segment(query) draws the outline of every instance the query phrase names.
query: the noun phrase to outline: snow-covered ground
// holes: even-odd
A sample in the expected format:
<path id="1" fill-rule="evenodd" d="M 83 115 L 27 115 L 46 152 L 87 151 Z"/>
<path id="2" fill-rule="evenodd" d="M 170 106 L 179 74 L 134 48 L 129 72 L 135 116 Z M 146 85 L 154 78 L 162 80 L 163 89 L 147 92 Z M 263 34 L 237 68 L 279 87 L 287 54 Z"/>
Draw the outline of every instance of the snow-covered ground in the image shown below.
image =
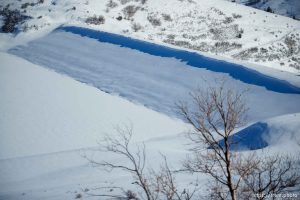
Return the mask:
<path id="1" fill-rule="evenodd" d="M 97 89 L 46 69 L 40 66 L 35 65 L 21 58 L 5 53 L 0 53 L 1 64 L 0 69 L 0 91 L 2 95 L 0 102 L 0 145 L 1 149 L 0 160 L 0 199 L 7 200 L 11 199 L 15 200 L 22 199 L 34 200 L 43 199 L 74 199 L 78 193 L 89 199 L 94 199 L 86 195 L 84 190 L 89 189 L 93 193 L 97 194 L 98 190 L 91 190 L 112 183 L 132 187 L 129 177 L 121 172 L 117 172 L 108 174 L 93 167 L 82 156 L 91 152 L 105 133 L 115 134 L 112 127 L 116 125 L 132 123 L 134 127 L 134 142 L 145 141 L 147 148 L 149 164 L 158 165 L 159 152 L 166 154 L 173 167 L 180 168 L 180 163 L 187 153 L 188 141 L 182 134 L 190 129 L 187 125 L 180 121 L 148 109 L 143 106 L 131 103 L 121 98 L 102 92 Z M 297 147 L 294 142 L 300 139 L 299 124 L 300 114 L 291 114 L 263 121 L 269 127 L 260 135 L 270 144 L 268 148 L 270 152 L 288 152 L 293 153 Z M 181 184 L 187 184 L 196 177 L 178 177 Z M 104 157 L 111 160 L 118 158 L 107 154 L 96 153 L 97 158 L 101 159 Z"/>
<path id="2" fill-rule="evenodd" d="M 26 30 L 26 33 L 19 34 L 18 38 L 24 38 L 28 41 L 38 32 L 46 32 L 55 28 L 63 24 L 75 24 L 79 26 L 88 26 L 96 29 L 125 35 L 166 45 L 171 45 L 182 48 L 186 48 L 210 55 L 218 55 L 219 57 L 229 58 L 257 64 L 295 73 L 299 74 L 300 62 L 299 54 L 300 34 L 300 22 L 289 18 L 255 9 L 245 6 L 221 0 L 197 0 L 191 1 L 185 0 L 181 1 L 175 0 L 165 1 L 161 4 L 161 0 L 148 0 L 143 4 L 139 1 L 127 0 L 113 0 L 111 5 L 108 1 L 89 0 L 85 1 L 77 0 L 46 0 L 42 3 L 30 5 L 25 4 L 31 1 L 0 0 L 0 5 L 4 7 L 9 4 L 10 9 L 18 9 L 25 14 L 33 18 L 20 25 L 20 30 Z M 5 39 L 1 41 L 2 49 L 8 48 L 14 45 L 19 39 L 13 39 L 2 33 L 0 36 Z M 104 16 L 105 21 L 97 25 L 85 23 L 86 18 L 95 16 Z M 132 9 L 130 18 L 124 10 L 128 7 Z"/>
<path id="3" fill-rule="evenodd" d="M 0 158 L 0 199 L 42 199 L 46 198 L 53 199 L 64 199 L 65 195 L 69 200 L 75 197 L 74 190 L 79 191 L 86 184 L 91 183 L 94 188 L 108 178 L 102 172 L 91 167 L 82 156 L 85 151 L 98 145 L 104 134 L 114 134 L 113 127 L 117 125 L 125 125 L 132 124 L 135 132 L 133 141 L 148 141 L 155 144 L 149 146 L 151 154 L 156 155 L 158 151 L 184 155 L 185 149 L 179 145 L 185 143 L 178 140 L 178 135 L 186 131 L 188 126 L 180 121 L 132 103 L 119 97 L 109 95 L 94 88 L 30 63 L 18 57 L 4 53 L 0 53 L 1 64 L 0 69 L 0 89 L 1 93 L 0 108 L 0 145 L 1 149 Z M 114 175 L 111 179 L 120 179 L 119 175 Z"/>
<path id="4" fill-rule="evenodd" d="M 272 9 L 270 11 L 280 15 L 286 16 L 300 20 L 300 2 L 297 0 L 235 0 L 236 3 L 238 3 L 249 6 L 259 9 L 263 10 L 267 10 L 268 8 Z M 231 1 L 233 0 L 229 0 L 227 1 Z"/>
<path id="5" fill-rule="evenodd" d="M 175 103 L 181 100 L 186 100 L 189 92 L 194 90 L 198 87 L 206 87 L 206 81 L 210 84 L 216 80 L 228 79 L 228 84 L 239 90 L 245 90 L 250 89 L 247 95 L 247 105 L 251 108 L 249 112 L 249 121 L 255 121 L 262 120 L 267 118 L 289 113 L 300 112 L 299 101 L 300 103 L 300 94 L 287 94 L 275 92 L 259 86 L 243 83 L 242 81 L 236 80 L 227 74 L 219 73 L 204 69 L 192 67 L 185 63 L 177 59 L 150 55 L 139 51 L 111 44 L 99 42 L 98 40 L 82 36 L 61 30 L 58 30 L 44 37 L 29 43 L 24 46 L 19 46 L 10 50 L 9 52 L 24 58 L 32 62 L 49 68 L 72 77 L 77 80 L 91 85 L 109 93 L 116 94 L 134 102 L 139 103 L 159 112 L 174 116 L 176 112 Z"/>
<path id="6" fill-rule="evenodd" d="M 9 4 L 9 9 L 18 9 L 33 18 L 18 26 L 21 32 L 10 34 L 0 33 L 0 200 L 75 199 L 76 195 L 83 194 L 83 198 L 91 199 L 83 191 L 115 183 L 122 186 L 133 187 L 130 177 L 120 171 L 109 175 L 91 166 L 82 156 L 88 154 L 100 159 L 122 162 L 119 158 L 108 154 L 94 153 L 99 141 L 106 134 L 114 134 L 114 126 L 132 124 L 134 129 L 133 143 L 145 142 L 147 148 L 148 162 L 155 167 L 160 163 L 159 152 L 166 155 L 173 168 L 180 168 L 182 160 L 188 152 L 187 140 L 184 134 L 191 128 L 179 119 L 173 107 L 176 101 L 186 99 L 188 92 L 199 86 L 204 88 L 207 82 L 213 84 L 214 80 L 226 79 L 229 86 L 239 90 L 250 89 L 246 97 L 247 104 L 250 108 L 247 126 L 238 129 L 238 133 L 249 139 L 242 142 L 247 147 L 260 140 L 267 143 L 266 152 L 298 153 L 300 138 L 300 95 L 274 91 L 258 85 L 246 83 L 235 79 L 230 75 L 201 68 L 192 67 L 183 61 L 175 58 L 156 56 L 136 50 L 112 44 L 100 42 L 96 39 L 81 36 L 73 33 L 55 29 L 62 25 L 75 25 L 119 34 L 168 46 L 197 52 L 201 54 L 238 63 L 268 75 L 289 82 L 297 87 L 300 86 L 299 66 L 300 22 L 295 20 L 222 0 L 172 0 L 168 1 L 148 0 L 143 5 L 141 1 L 125 0 L 113 0 L 116 6 L 112 6 L 109 1 L 87 0 L 46 0 L 41 3 L 25 4 L 31 1 L 0 0 L 0 9 Z M 103 15 L 105 19 L 105 24 L 94 25 L 85 23 L 86 18 Z M 123 9 L 131 5 L 137 12 L 127 20 Z M 178 179 L 181 184 L 187 184 L 195 178 L 184 175 Z M 207 179 L 202 176 L 198 179 L 205 185 Z M 0 17 L 0 26 L 4 19 Z"/>
<path id="7" fill-rule="evenodd" d="M 0 53 L 1 58 L 0 89 L 1 93 L 0 108 L 0 134 L 1 139 L 0 144 L 1 148 L 0 159 L 25 156 L 69 150 L 95 146 L 103 134 L 111 132 L 112 126 L 132 123 L 136 132 L 140 134 L 135 135 L 136 140 L 145 140 L 155 137 L 180 134 L 184 131 L 184 124 L 180 121 L 148 109 L 142 106 L 131 103 L 119 97 L 110 95 L 90 86 L 80 83 L 69 78 L 55 73 L 32 64 L 18 57 L 4 53 Z"/>

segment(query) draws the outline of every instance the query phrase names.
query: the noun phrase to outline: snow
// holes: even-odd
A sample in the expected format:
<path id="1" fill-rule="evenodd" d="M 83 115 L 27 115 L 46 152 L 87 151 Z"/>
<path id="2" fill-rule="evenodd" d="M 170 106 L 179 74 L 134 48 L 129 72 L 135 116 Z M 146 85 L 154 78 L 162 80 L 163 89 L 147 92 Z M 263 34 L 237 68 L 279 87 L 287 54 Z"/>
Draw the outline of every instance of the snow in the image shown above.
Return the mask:
<path id="1" fill-rule="evenodd" d="M 191 128 L 179 120 L 148 109 L 140 104 L 134 104 L 120 97 L 105 93 L 93 87 L 29 62 L 17 56 L 1 52 L 0 57 L 1 62 L 0 71 L 0 91 L 2 95 L 0 101 L 0 144 L 1 148 L 0 159 L 0 199 L 26 199 L 30 200 L 41 199 L 74 199 L 78 193 L 90 199 L 98 199 L 89 197 L 82 191 L 86 188 L 91 189 L 114 184 L 129 187 L 134 187 L 130 181 L 130 177 L 122 172 L 106 173 L 91 166 L 82 156 L 87 154 L 100 159 L 122 162 L 119 158 L 112 155 L 98 153 L 93 150 L 99 141 L 105 133 L 114 134 L 113 125 L 119 125 L 131 123 L 134 127 L 134 142 L 145 141 L 147 148 L 148 162 L 155 167 L 159 164 L 159 151 L 167 156 L 169 161 L 175 169 L 179 168 L 188 151 L 188 140 L 183 135 Z M 119 78 L 114 87 L 125 85 L 120 81 L 123 77 L 130 87 L 122 90 L 124 94 L 128 92 L 142 96 L 140 92 L 134 93 L 132 88 L 141 88 L 141 91 L 158 94 L 166 100 L 172 90 L 177 96 L 181 86 L 190 83 L 194 77 L 199 78 L 200 72 L 207 76 L 221 76 L 203 69 L 193 68 L 173 59 L 157 57 L 130 49 L 109 44 L 103 44 L 92 39 L 80 37 L 69 33 L 62 38 L 56 37 L 60 42 L 56 43 L 48 40 L 48 50 L 55 52 L 53 47 L 59 44 L 64 52 L 64 44 L 71 45 L 71 40 L 76 47 L 67 50 L 76 57 L 76 50 L 84 52 L 86 48 L 78 48 L 86 45 L 102 52 L 102 58 L 107 70 L 111 67 L 118 67 L 109 57 L 123 56 L 127 59 L 121 59 L 123 68 L 127 67 L 130 71 L 124 72 L 114 69 L 107 79 L 113 84 L 113 73 Z M 295 153 L 295 139 L 299 139 L 299 114 L 290 114 L 260 121 L 268 124 L 270 136 L 265 138 L 271 144 L 267 148 L 271 153 L 280 151 L 284 148 L 286 153 Z M 292 113 L 297 111 L 298 95 L 281 94 L 268 91 L 260 87 L 253 86 L 253 99 L 249 98 L 251 105 L 262 106 L 256 111 L 251 114 L 259 119 L 262 115 L 269 116 L 277 116 L 281 113 Z M 148 68 L 139 69 L 136 65 L 130 68 L 134 62 L 129 58 L 134 55 L 135 60 L 145 64 Z M 187 184 L 196 177 L 183 176 L 178 178 L 181 184 Z M 134 82 L 136 76 L 130 76 L 134 70 L 141 71 L 140 78 L 146 82 Z M 47 48 L 42 48 L 45 38 L 41 38 L 36 44 L 42 54 Z M 147 63 L 160 63 L 159 67 L 160 71 L 156 70 L 156 65 L 152 68 Z M 244 86 L 241 82 L 230 80 L 235 85 Z M 89 73 L 87 65 L 87 78 L 98 73 Z M 202 176 L 198 179 L 205 184 L 206 177 Z M 142 100 L 154 101 L 149 95 Z M 89 57 L 80 57 L 88 59 L 92 64 L 94 60 Z M 160 92 L 157 88 L 164 88 L 164 84 L 166 89 Z M 94 79 L 101 81 L 105 76 Z M 151 87 L 147 88 L 145 83 L 150 83 Z M 36 54 L 36 58 L 41 58 L 41 54 Z M 185 81 L 177 83 L 183 77 Z M 151 84 L 160 84 L 153 88 Z M 45 37 L 49 40 L 53 35 Z M 52 57 L 48 54 L 50 62 Z M 67 61 L 59 58 L 61 62 Z M 98 66 L 101 60 L 97 60 Z M 175 90 L 170 89 L 171 85 Z M 97 190 L 91 192 L 97 193 Z"/>
<path id="2" fill-rule="evenodd" d="M 22 25 L 33 28 L 24 33 L 18 34 L 17 38 L 23 38 L 23 42 L 31 40 L 34 35 L 44 35 L 55 28 L 61 25 L 68 25 L 87 26 L 91 28 L 129 36 L 140 39 L 154 42 L 160 44 L 171 45 L 176 42 L 180 43 L 187 42 L 187 46 L 175 46 L 180 48 L 182 47 L 212 56 L 218 56 L 224 59 L 232 58 L 236 60 L 241 59 L 245 62 L 257 64 L 262 68 L 267 67 L 289 72 L 299 74 L 299 48 L 293 55 L 286 55 L 287 47 L 285 43 L 285 38 L 293 36 L 296 42 L 295 48 L 299 47 L 300 39 L 299 33 L 300 29 L 300 22 L 289 18 L 262 11 L 245 6 L 221 0 L 209 0 L 181 1 L 175 0 L 165 1 L 162 5 L 161 0 L 148 0 L 144 5 L 137 1 L 129 1 L 123 5 L 117 0 L 114 1 L 119 5 L 114 8 L 107 8 L 108 1 L 89 0 L 85 1 L 75 0 L 56 1 L 54 6 L 50 0 L 45 0 L 44 3 L 31 6 L 20 10 L 26 10 L 26 14 L 32 16 L 32 19 Z M 214 45 L 218 42 L 228 42 L 232 44 L 242 44 L 241 48 L 235 48 L 227 50 L 216 51 Z M 100 25 L 85 24 L 85 19 L 94 15 L 103 15 L 105 18 L 105 23 Z M 134 16 L 128 20 L 124 18 L 123 8 L 129 5 L 134 5 L 140 8 Z M 4 39 L 6 40 L 0 40 L 2 49 L 7 49 L 21 43 L 15 43 L 21 40 Z M 9 3 L 11 9 L 20 9 L 23 2 L 11 0 L 2 0 L 1 5 L 5 6 Z M 241 58 L 239 54 L 257 46 L 258 52 L 250 54 L 248 58 Z M 148 16 L 153 16 L 157 18 L 161 21 L 161 26 L 154 26 L 147 20 Z M 142 26 L 142 30 L 135 32 L 132 28 L 133 23 L 137 23 Z M 212 29 L 216 32 L 221 31 L 225 37 L 215 38 Z M 162 16 L 166 14 L 171 16 L 171 21 L 164 20 Z M 261 52 L 259 48 L 267 48 L 267 55 Z M 228 18 L 234 20 L 228 24 L 222 23 Z M 241 39 L 235 36 L 241 31 L 243 31 Z M 123 16 L 121 21 L 115 19 L 119 16 Z M 0 38 L 7 37 L 0 33 Z M 251 67 L 253 65 L 249 64 L 245 66 Z M 75 10 L 70 9 L 75 6 Z M 36 31 L 34 27 L 38 27 Z M 171 41 L 170 38 L 175 37 Z"/>
<path id="3" fill-rule="evenodd" d="M 294 17 L 299 20 L 300 18 L 300 4 L 298 0 L 267 0 L 269 1 L 262 0 L 258 0 L 258 1 L 249 5 L 250 6 L 258 9 L 265 10 L 269 7 L 271 8 L 274 13 L 281 15 L 290 17 Z M 241 4 L 248 5 L 250 1 L 246 0 L 236 0 L 236 2 Z"/>
<path id="4" fill-rule="evenodd" d="M 243 142 L 246 146 L 262 140 L 268 144 L 263 151 L 270 154 L 279 153 L 297 154 L 299 148 L 300 132 L 300 95 L 276 92 L 257 85 L 251 85 L 235 79 L 227 74 L 215 72 L 202 68 L 191 67 L 183 61 L 175 58 L 156 56 L 133 49 L 107 43 L 102 43 L 94 39 L 63 31 L 54 31 L 57 27 L 74 25 L 123 35 L 175 48 L 188 50 L 203 55 L 240 64 L 267 75 L 289 82 L 298 87 L 300 86 L 299 67 L 300 22 L 289 18 L 280 16 L 222 0 L 167 1 L 149 0 L 143 5 L 138 1 L 129 1 L 123 5 L 117 0 L 118 6 L 107 10 L 107 1 L 89 0 L 46 0 L 42 3 L 22 9 L 33 18 L 18 26 L 20 31 L 27 24 L 28 31 L 9 34 L 0 33 L 0 199 L 7 200 L 74 199 L 78 193 L 83 194 L 84 198 L 97 199 L 86 196 L 82 190 L 115 184 L 128 187 L 134 187 L 129 176 L 119 171 L 109 174 L 92 167 L 83 156 L 87 154 L 99 159 L 105 158 L 110 161 L 125 162 L 117 156 L 96 152 L 98 144 L 105 134 L 115 134 L 114 126 L 132 124 L 134 129 L 133 144 L 145 142 L 147 149 L 147 162 L 156 167 L 160 164 L 160 153 L 166 155 L 173 168 L 177 170 L 188 152 L 188 141 L 184 134 L 192 128 L 179 119 L 173 104 L 178 100 L 185 100 L 188 92 L 199 86 L 203 87 L 215 80 L 227 79 L 229 86 L 239 90 L 250 89 L 246 97 L 247 103 L 250 108 L 247 126 L 237 130 L 237 135 L 242 134 L 250 139 Z M 244 60 L 235 56 L 254 47 L 267 48 L 270 55 L 280 55 L 279 60 L 257 59 L 261 50 Z M 242 47 L 223 51 L 200 49 L 204 46 L 213 46 L 217 42 L 241 43 Z M 124 16 L 122 9 L 129 5 L 135 5 L 141 7 L 131 19 L 116 20 L 118 16 Z M 89 25 L 85 23 L 85 18 L 95 15 L 104 15 L 105 23 L 101 25 Z M 187 184 L 197 177 L 204 185 L 208 179 L 204 176 L 190 177 L 185 174 L 177 178 L 181 184 Z M 22 4 L 28 1 L 0 0 L 0 6 L 10 5 L 11 9 L 20 9 Z M 285 41 L 286 37 L 293 37 L 296 46 L 292 55 L 286 55 L 287 47 Z M 162 26 L 154 26 L 147 20 L 148 16 L 156 17 L 161 20 Z M 211 31 L 212 27 L 224 31 L 217 40 Z M 133 23 L 140 23 L 143 28 L 135 33 L 132 28 Z M 234 17 L 233 21 L 224 26 L 224 21 L 229 17 Z M 169 14 L 172 21 L 164 20 L 162 14 Z M 242 38 L 233 37 L 243 28 Z M 176 42 L 183 44 L 187 41 L 191 46 L 176 46 Z M 0 18 L 0 25 L 4 19 Z"/>
<path id="5" fill-rule="evenodd" d="M 182 100 L 186 100 L 189 92 L 194 90 L 198 87 L 207 87 L 207 82 L 212 85 L 215 80 L 220 80 L 224 79 L 228 80 L 228 85 L 240 90 L 250 90 L 247 94 L 247 105 L 251 108 L 249 112 L 249 121 L 256 121 L 289 113 L 300 112 L 299 101 L 300 103 L 300 94 L 287 94 L 275 92 L 259 86 L 244 83 L 231 77 L 225 73 L 218 73 L 205 69 L 192 67 L 179 59 L 151 55 L 136 50 L 98 41 L 92 38 L 79 36 L 80 35 L 58 30 L 44 37 L 29 43 L 25 46 L 19 46 L 10 50 L 9 52 L 29 60 L 29 61 L 67 75 L 81 82 L 86 83 L 98 88 L 103 91 L 123 97 L 129 100 L 143 105 L 156 111 L 165 113 L 171 116 L 176 116 L 176 110 L 175 103 Z"/>
<path id="6" fill-rule="evenodd" d="M 252 124 L 234 134 L 230 139 L 234 141 L 238 144 L 232 146 L 233 150 L 252 150 L 261 149 L 269 146 L 273 149 L 283 149 L 288 152 L 292 152 L 297 149 L 297 145 L 300 141 L 300 113 L 292 113 L 294 114 L 285 115 L 272 118 Z M 220 144 L 224 145 L 224 141 L 220 141 Z"/>
<path id="7" fill-rule="evenodd" d="M 1 148 L 0 159 L 6 158 L 27 156 L 31 155 L 49 153 L 96 146 L 102 135 L 112 131 L 113 126 L 132 123 L 136 132 L 140 134 L 135 137 L 136 140 L 145 140 L 155 137 L 179 134 L 185 130 L 185 125 L 181 122 L 146 108 L 140 105 L 136 105 L 118 97 L 107 94 L 87 85 L 78 82 L 35 65 L 15 56 L 4 53 L 0 53 L 1 64 L 0 69 L 0 89 L 1 93 L 0 106 L 0 144 Z"/>
<path id="8" fill-rule="evenodd" d="M 185 157 L 185 151 L 182 133 L 188 131 L 188 126 L 180 121 L 148 109 L 142 106 L 131 103 L 119 97 L 110 95 L 92 87 L 28 62 L 21 58 L 1 52 L 0 57 L 1 62 L 0 71 L 0 89 L 2 96 L 0 102 L 0 144 L 1 148 L 0 161 L 0 199 L 73 199 L 77 193 L 83 193 L 81 189 L 87 187 L 91 189 L 108 183 L 104 180 L 111 182 L 117 181 L 121 184 L 128 185 L 129 178 L 121 172 L 113 174 L 104 174 L 96 168 L 91 167 L 82 156 L 92 150 L 105 133 L 114 134 L 113 126 L 132 123 L 135 132 L 133 141 L 148 141 L 149 160 L 156 164 L 159 151 L 170 155 L 170 161 Z M 100 158 L 105 157 L 113 160 L 115 157 L 99 154 Z"/>

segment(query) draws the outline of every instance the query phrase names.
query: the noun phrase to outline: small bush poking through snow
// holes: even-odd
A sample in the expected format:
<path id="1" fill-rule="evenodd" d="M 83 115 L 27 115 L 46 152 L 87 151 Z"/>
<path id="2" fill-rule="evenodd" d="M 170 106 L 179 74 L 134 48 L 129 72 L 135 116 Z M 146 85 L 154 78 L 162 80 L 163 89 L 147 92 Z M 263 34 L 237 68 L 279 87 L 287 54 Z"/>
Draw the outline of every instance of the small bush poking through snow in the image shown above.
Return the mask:
<path id="1" fill-rule="evenodd" d="M 231 43 L 222 41 L 223 42 L 216 42 L 214 46 L 215 46 L 215 51 L 216 53 L 220 53 L 220 52 L 222 53 L 236 49 L 238 49 L 242 47 L 242 45 L 234 42 L 235 43 Z"/>
<path id="2" fill-rule="evenodd" d="M 120 2 L 122 5 L 126 4 L 132 0 L 120 0 Z"/>
<path id="3" fill-rule="evenodd" d="M 21 9 L 25 9 L 29 6 L 34 6 L 35 4 L 34 3 L 30 3 L 26 2 L 27 3 L 23 3 L 21 6 Z"/>
<path id="4" fill-rule="evenodd" d="M 133 17 L 136 12 L 137 12 L 138 9 L 139 8 L 133 5 L 128 5 L 130 6 L 126 6 L 123 10 L 123 11 L 125 18 L 129 19 L 129 18 Z"/>
<path id="5" fill-rule="evenodd" d="M 144 4 L 148 1 L 146 0 L 141 0 L 141 3 Z"/>
<path id="6" fill-rule="evenodd" d="M 166 21 L 172 21 L 172 19 L 170 15 L 166 14 L 162 14 L 163 19 Z"/>
<path id="7" fill-rule="evenodd" d="M 11 10 L 7 7 L 0 10 L 0 16 L 3 16 L 3 21 L 4 21 L 2 26 L 1 29 L 4 33 L 11 33 L 16 31 L 17 27 L 17 25 L 21 24 L 26 20 L 31 18 L 31 17 L 21 14 L 22 13 L 18 10 Z"/>
<path id="8" fill-rule="evenodd" d="M 118 4 L 112 0 L 108 0 L 110 1 L 105 5 L 109 8 L 114 8 L 118 6 Z"/>
<path id="9" fill-rule="evenodd" d="M 150 23 L 154 26 L 160 26 L 161 24 L 161 23 L 160 19 L 157 18 L 151 15 L 150 14 L 147 18 Z"/>
<path id="10" fill-rule="evenodd" d="M 231 17 L 226 17 L 223 21 L 224 24 L 228 24 L 233 22 L 235 20 Z"/>
<path id="11" fill-rule="evenodd" d="M 138 199 L 137 196 L 133 191 L 129 190 L 126 192 L 126 198 L 129 200 L 134 200 Z"/>
<path id="12" fill-rule="evenodd" d="M 97 17 L 95 14 L 93 17 L 88 17 L 85 22 L 88 24 L 92 24 L 97 25 L 103 24 L 105 23 L 105 19 L 104 16 L 101 15 Z"/>
<path id="13" fill-rule="evenodd" d="M 234 13 L 232 15 L 234 19 L 242 18 L 242 15 Z"/>
<path id="14" fill-rule="evenodd" d="M 133 31 L 136 32 L 140 30 L 141 28 L 142 30 L 142 26 L 138 23 L 133 23 L 132 26 Z"/>

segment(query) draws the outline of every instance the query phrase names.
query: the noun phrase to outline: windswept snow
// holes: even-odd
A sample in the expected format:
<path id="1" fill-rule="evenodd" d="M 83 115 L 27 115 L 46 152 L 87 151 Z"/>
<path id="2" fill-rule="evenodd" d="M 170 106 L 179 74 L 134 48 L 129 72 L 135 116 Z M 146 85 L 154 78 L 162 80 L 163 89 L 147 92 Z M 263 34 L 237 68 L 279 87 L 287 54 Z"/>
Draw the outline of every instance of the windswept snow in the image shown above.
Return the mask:
<path id="1" fill-rule="evenodd" d="M 146 108 L 140 105 L 136 105 L 118 97 L 107 94 L 87 85 L 75 81 L 69 78 L 55 73 L 32 64 L 18 57 L 4 53 L 0 53 L 1 66 L 0 67 L 0 90 L 1 94 L 0 103 L 0 159 L 63 151 L 95 146 L 104 134 L 112 132 L 112 127 L 116 125 L 129 124 L 131 123 L 138 134 L 134 136 L 136 140 L 145 140 L 155 137 L 180 134 L 185 130 L 185 125 L 181 122 Z"/>
<path id="2" fill-rule="evenodd" d="M 98 42 L 98 40 L 63 31 L 56 31 L 44 37 L 29 43 L 25 46 L 19 46 L 8 51 L 39 65 L 44 66 L 69 76 L 84 83 L 86 83 L 98 88 L 103 91 L 121 96 L 131 101 L 139 103 L 157 111 L 165 113 L 172 116 L 176 116 L 176 112 L 175 103 L 188 97 L 188 93 L 194 90 L 198 87 L 205 87 L 209 84 L 213 84 L 214 80 L 228 79 L 228 85 L 240 90 L 251 89 L 247 94 L 247 105 L 251 108 L 249 112 L 249 121 L 255 121 L 290 113 L 300 112 L 299 101 L 300 103 L 300 95 L 296 94 L 287 94 L 270 91 L 263 87 L 247 84 L 234 79 L 226 74 L 213 72 L 205 69 L 192 67 L 177 59 L 150 55 L 139 51 L 107 43 Z"/>
<path id="3" fill-rule="evenodd" d="M 120 184 L 130 185 L 130 178 L 122 172 L 111 174 L 106 174 L 91 166 L 82 156 L 87 153 L 93 155 L 93 149 L 102 138 L 104 134 L 114 134 L 113 126 L 133 124 L 134 134 L 133 142 L 146 141 L 149 163 L 158 164 L 159 151 L 169 156 L 171 162 L 178 163 L 184 156 L 186 152 L 184 139 L 182 133 L 187 131 L 189 127 L 184 123 L 148 109 L 140 105 L 136 105 L 118 97 L 107 94 L 99 90 L 33 64 L 15 56 L 4 53 L 0 53 L 1 64 L 0 69 L 0 90 L 1 94 L 0 105 L 0 199 L 7 200 L 26 199 L 30 200 L 49 199 L 72 199 L 85 188 L 92 189 L 116 181 Z M 99 154 L 96 158 L 119 159 L 109 154 Z"/>
<path id="4" fill-rule="evenodd" d="M 232 135 L 231 139 L 236 142 L 237 145 L 233 145 L 232 148 L 235 150 L 250 150 L 261 149 L 270 146 L 274 149 L 275 148 L 279 149 L 282 148 L 286 151 L 291 152 L 298 148 L 297 145 L 300 141 L 300 113 L 291 114 L 280 116 L 263 121 L 261 121 L 254 123 Z M 224 145 L 224 141 L 220 141 L 220 144 Z"/>

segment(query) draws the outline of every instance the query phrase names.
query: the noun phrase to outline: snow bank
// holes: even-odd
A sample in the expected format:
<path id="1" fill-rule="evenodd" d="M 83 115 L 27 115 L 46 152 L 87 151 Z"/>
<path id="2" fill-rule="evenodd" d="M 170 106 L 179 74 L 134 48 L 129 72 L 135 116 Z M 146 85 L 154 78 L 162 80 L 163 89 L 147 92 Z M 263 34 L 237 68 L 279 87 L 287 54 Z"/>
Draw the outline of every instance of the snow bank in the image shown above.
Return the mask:
<path id="1" fill-rule="evenodd" d="M 273 149 L 277 149 L 283 151 L 289 152 L 293 152 L 295 148 L 300 148 L 296 145 L 300 144 L 300 113 L 291 114 L 280 116 L 263 121 L 254 123 L 232 135 L 231 139 L 234 143 L 238 143 L 237 145 L 233 145 L 233 150 L 252 150 L 261 149 L 269 146 Z M 223 139 L 219 144 L 224 144 Z"/>
<path id="2" fill-rule="evenodd" d="M 134 140 L 146 140 L 154 137 L 170 135 L 175 135 L 185 130 L 185 125 L 180 121 L 148 109 L 140 105 L 136 105 L 116 96 L 112 96 L 90 86 L 75 81 L 69 78 L 55 73 L 35 65 L 15 56 L 4 53 L 0 53 L 1 66 L 0 67 L 0 91 L 1 95 L 0 104 L 0 158 L 18 157 L 32 155 L 76 149 L 95 146 L 103 134 L 112 132 L 112 126 L 132 123 L 137 134 Z"/>

